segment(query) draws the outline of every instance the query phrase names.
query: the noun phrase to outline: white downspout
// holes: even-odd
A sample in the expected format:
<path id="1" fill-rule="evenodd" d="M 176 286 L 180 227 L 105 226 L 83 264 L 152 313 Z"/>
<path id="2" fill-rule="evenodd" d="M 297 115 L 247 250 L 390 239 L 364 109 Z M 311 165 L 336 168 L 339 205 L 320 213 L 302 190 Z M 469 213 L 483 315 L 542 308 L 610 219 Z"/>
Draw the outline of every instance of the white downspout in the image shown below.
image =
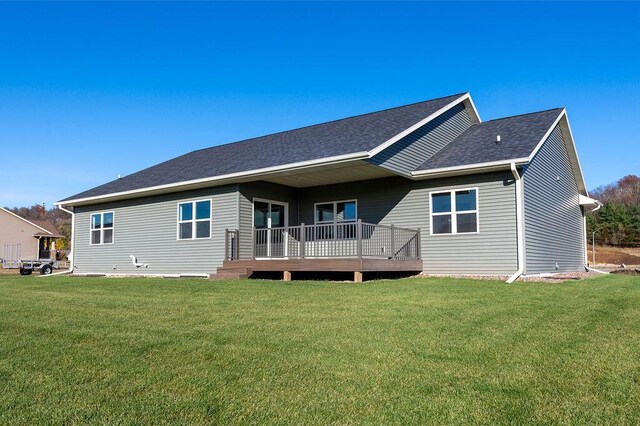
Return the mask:
<path id="1" fill-rule="evenodd" d="M 513 161 L 510 166 L 513 175 L 515 179 L 516 191 L 516 215 L 517 237 L 517 254 L 518 270 L 505 282 L 511 284 L 524 273 L 524 245 L 522 211 L 522 180 Z"/>
<path id="2" fill-rule="evenodd" d="M 56 206 L 61 210 L 70 214 L 71 214 L 72 225 L 71 232 L 71 238 L 70 245 L 71 249 L 68 258 L 70 263 L 68 273 L 73 272 L 74 268 L 74 257 L 73 253 L 74 249 L 75 219 L 75 214 L 74 212 L 64 208 L 60 203 Z"/>
<path id="3" fill-rule="evenodd" d="M 602 274 L 608 274 L 608 272 L 602 271 L 588 266 L 588 255 L 587 250 L 588 242 L 587 238 L 586 221 L 586 211 L 583 216 L 584 220 L 584 224 L 585 246 L 585 270 L 589 272 L 594 272 Z M 598 201 L 596 207 L 587 213 L 592 213 L 600 209 L 604 205 Z M 596 248 L 592 247 L 592 251 Z"/>

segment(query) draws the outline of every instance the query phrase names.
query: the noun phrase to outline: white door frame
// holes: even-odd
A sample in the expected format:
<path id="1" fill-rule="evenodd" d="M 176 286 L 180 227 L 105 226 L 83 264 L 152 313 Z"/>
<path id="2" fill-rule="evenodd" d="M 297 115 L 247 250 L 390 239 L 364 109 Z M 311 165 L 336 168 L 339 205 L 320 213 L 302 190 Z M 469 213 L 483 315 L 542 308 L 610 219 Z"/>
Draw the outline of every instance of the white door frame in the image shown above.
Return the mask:
<path id="1" fill-rule="evenodd" d="M 252 228 L 255 228 L 255 201 L 260 202 L 268 204 L 267 231 L 267 256 L 271 259 L 271 233 L 270 229 L 272 228 L 271 219 L 271 205 L 274 204 L 284 207 L 285 214 L 284 215 L 284 227 L 288 229 L 289 219 L 289 203 L 275 200 L 261 198 L 257 197 L 253 197 L 252 202 Z M 283 240 L 284 248 L 284 257 L 286 258 L 288 255 L 288 244 Z M 284 233 L 284 239 L 288 238 L 287 232 Z M 251 242 L 255 245 L 255 240 Z"/>

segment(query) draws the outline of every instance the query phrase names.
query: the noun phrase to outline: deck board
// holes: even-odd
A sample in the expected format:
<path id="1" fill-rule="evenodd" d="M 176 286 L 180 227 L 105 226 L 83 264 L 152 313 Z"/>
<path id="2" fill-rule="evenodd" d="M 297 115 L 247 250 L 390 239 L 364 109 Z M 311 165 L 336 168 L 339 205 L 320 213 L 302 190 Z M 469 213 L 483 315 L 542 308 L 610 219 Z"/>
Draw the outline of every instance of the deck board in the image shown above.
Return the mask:
<path id="1" fill-rule="evenodd" d="M 306 259 L 268 259 L 262 260 L 258 259 L 225 261 L 222 270 L 244 268 L 257 272 L 298 271 L 315 272 L 313 271 L 340 272 L 391 272 L 412 271 L 419 272 L 423 270 L 423 260 L 374 259 L 362 258 L 338 258 Z"/>

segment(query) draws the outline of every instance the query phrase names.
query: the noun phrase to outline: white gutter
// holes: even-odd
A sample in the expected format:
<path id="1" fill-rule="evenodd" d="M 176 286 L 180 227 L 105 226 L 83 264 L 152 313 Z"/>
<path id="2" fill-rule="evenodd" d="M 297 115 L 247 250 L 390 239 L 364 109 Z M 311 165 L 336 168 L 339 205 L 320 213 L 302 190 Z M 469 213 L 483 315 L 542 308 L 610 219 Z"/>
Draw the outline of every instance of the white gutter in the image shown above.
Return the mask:
<path id="1" fill-rule="evenodd" d="M 411 178 L 430 178 L 441 177 L 464 174 L 471 174 L 494 171 L 501 170 L 506 170 L 510 169 L 511 164 L 515 162 L 518 165 L 529 163 L 528 157 L 514 159 L 497 161 L 458 166 L 446 167 L 434 169 L 413 171 L 411 173 Z"/>
<path id="2" fill-rule="evenodd" d="M 524 247 L 522 209 L 522 182 L 521 177 L 517 171 L 516 164 L 512 161 L 510 168 L 515 179 L 516 191 L 516 213 L 517 235 L 517 252 L 518 270 L 505 282 L 511 284 L 524 273 Z"/>
<path id="3" fill-rule="evenodd" d="M 73 254 L 74 246 L 75 223 L 75 214 L 74 212 L 64 208 L 60 203 L 56 206 L 61 210 L 70 214 L 71 214 L 72 227 L 71 230 L 70 252 L 68 256 L 69 261 L 70 265 L 69 266 L 69 270 L 65 273 L 69 273 L 73 272 L 74 268 Z"/>

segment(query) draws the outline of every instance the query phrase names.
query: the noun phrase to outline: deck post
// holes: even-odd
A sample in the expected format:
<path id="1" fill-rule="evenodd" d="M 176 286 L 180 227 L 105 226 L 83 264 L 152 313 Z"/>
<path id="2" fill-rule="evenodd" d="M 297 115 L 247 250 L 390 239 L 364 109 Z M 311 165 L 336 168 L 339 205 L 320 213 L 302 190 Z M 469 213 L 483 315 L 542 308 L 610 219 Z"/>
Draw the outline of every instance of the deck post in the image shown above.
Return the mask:
<path id="1" fill-rule="evenodd" d="M 229 229 L 227 228 L 225 228 L 225 260 L 230 260 L 229 257 Z"/>
<path id="2" fill-rule="evenodd" d="M 283 281 L 290 281 L 292 280 L 292 276 L 291 271 L 283 271 Z"/>
<path id="3" fill-rule="evenodd" d="M 420 259 L 421 257 L 421 230 L 422 229 L 418 228 L 417 233 L 417 245 L 416 250 L 417 258 Z"/>
<path id="4" fill-rule="evenodd" d="M 357 283 L 362 283 L 363 281 L 363 273 L 360 271 L 354 271 L 354 282 Z"/>
<path id="5" fill-rule="evenodd" d="M 356 233 L 357 235 L 357 256 L 358 258 L 362 258 L 362 220 L 358 218 L 357 223 Z"/>
<path id="6" fill-rule="evenodd" d="M 306 237 L 305 228 L 305 224 L 301 222 L 300 229 L 300 242 L 299 257 L 304 259 L 305 255 L 305 241 Z"/>
<path id="7" fill-rule="evenodd" d="M 251 240 L 252 252 L 252 259 L 255 259 L 256 257 L 256 228 L 254 227 L 252 227 L 252 236 Z"/>
<path id="8" fill-rule="evenodd" d="M 390 227 L 391 231 L 391 256 L 389 256 L 393 259 L 395 259 L 396 255 L 395 257 L 396 250 L 395 252 L 395 228 L 393 224 L 392 223 Z"/>
<path id="9" fill-rule="evenodd" d="M 232 247 L 233 253 L 232 251 L 233 260 L 239 260 L 239 230 L 235 230 L 233 233 L 233 237 L 232 241 L 233 241 Z"/>

